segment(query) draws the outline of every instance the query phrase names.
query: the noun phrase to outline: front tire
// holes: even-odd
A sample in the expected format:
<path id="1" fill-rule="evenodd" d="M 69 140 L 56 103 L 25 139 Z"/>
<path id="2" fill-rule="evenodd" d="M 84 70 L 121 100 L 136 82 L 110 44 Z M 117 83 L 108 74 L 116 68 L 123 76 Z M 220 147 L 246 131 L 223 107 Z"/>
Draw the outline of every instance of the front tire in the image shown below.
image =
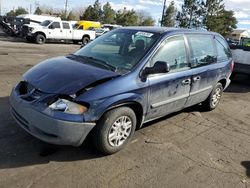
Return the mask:
<path id="1" fill-rule="evenodd" d="M 133 110 L 127 107 L 121 107 L 109 111 L 104 114 L 97 124 L 97 126 L 94 132 L 93 138 L 96 148 L 100 151 L 105 154 L 112 154 L 117 152 L 124 148 L 125 146 L 129 141 L 132 137 L 135 131 L 136 125 L 136 116 Z"/>
<path id="2" fill-rule="evenodd" d="M 83 45 L 87 45 L 90 41 L 90 38 L 86 36 L 85 35 L 82 39 L 82 43 Z"/>
<path id="3" fill-rule="evenodd" d="M 45 36 L 41 34 L 37 34 L 36 37 L 36 43 L 39 44 L 44 44 L 46 40 Z"/>
<path id="4" fill-rule="evenodd" d="M 209 96 L 206 100 L 205 102 L 204 100 L 203 106 L 205 109 L 206 110 L 211 111 L 215 109 L 218 105 L 220 101 L 223 91 L 223 87 L 221 83 L 217 83 L 215 87 L 213 89 Z"/>

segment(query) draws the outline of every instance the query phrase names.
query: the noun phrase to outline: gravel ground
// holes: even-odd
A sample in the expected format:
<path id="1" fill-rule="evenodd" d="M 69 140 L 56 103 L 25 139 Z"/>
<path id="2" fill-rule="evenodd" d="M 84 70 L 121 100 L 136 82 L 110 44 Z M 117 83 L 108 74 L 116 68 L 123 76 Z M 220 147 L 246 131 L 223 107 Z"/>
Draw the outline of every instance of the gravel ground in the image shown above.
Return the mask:
<path id="1" fill-rule="evenodd" d="M 0 161 L 0 188 L 25 187 L 67 187 L 71 188 L 78 187 L 204 187 L 240 187 L 245 188 L 250 186 L 250 89 L 249 76 L 237 76 L 230 86 L 224 93 L 221 103 L 217 109 L 211 112 L 204 112 L 198 107 L 190 108 L 147 124 L 141 129 L 137 131 L 131 143 L 122 151 L 111 156 L 103 156 L 96 151 L 88 138 L 81 147 L 55 146 L 44 143 L 29 135 L 18 126 L 10 115 L 8 98 L 12 88 L 21 78 L 22 74 L 31 67 L 41 61 L 51 57 L 67 54 L 76 51 L 81 46 L 70 44 L 57 44 L 53 43 L 42 45 L 27 43 L 22 40 L 6 36 L 0 31 Z"/>

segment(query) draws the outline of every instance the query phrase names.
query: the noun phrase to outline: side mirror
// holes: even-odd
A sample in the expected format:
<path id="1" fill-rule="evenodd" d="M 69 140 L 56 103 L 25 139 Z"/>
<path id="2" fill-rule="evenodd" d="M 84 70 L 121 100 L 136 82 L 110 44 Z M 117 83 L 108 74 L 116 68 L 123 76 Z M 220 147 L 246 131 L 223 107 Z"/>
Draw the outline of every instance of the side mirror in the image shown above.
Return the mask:
<path id="1" fill-rule="evenodd" d="M 153 67 L 147 67 L 143 70 L 142 75 L 146 76 L 152 74 L 166 73 L 170 71 L 170 65 L 167 63 L 163 61 L 157 61 L 154 65 Z"/>

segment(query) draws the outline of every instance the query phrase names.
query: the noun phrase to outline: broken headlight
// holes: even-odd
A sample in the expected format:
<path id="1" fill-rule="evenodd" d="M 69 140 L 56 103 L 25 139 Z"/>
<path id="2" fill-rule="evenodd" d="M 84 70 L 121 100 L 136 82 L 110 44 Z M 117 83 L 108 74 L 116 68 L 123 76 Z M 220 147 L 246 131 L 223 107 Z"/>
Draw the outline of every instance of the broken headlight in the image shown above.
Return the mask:
<path id="1" fill-rule="evenodd" d="M 65 99 L 58 99 L 58 100 L 50 105 L 49 106 L 50 109 L 57 111 L 63 111 L 64 113 L 73 114 L 82 114 L 86 112 L 88 110 L 87 107 L 80 104 L 75 103 Z"/>

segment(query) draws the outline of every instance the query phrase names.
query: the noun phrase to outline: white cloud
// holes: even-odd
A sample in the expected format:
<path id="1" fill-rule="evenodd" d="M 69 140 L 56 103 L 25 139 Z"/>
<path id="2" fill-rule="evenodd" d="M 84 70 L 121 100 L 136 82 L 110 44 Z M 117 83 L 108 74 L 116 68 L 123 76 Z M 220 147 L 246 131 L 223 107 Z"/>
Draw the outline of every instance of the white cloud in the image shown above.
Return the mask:
<path id="1" fill-rule="evenodd" d="M 238 19 L 242 19 L 249 18 L 249 13 L 247 13 L 244 11 L 235 11 L 234 14 L 235 12 L 235 17 Z M 248 12 L 249 12 L 249 11 L 248 10 Z"/>
<path id="2" fill-rule="evenodd" d="M 239 24 L 246 25 L 250 25 L 250 20 L 243 20 L 239 21 Z"/>
<path id="3" fill-rule="evenodd" d="M 110 2 L 110 4 L 112 7 L 112 8 L 116 10 L 120 10 L 126 8 L 128 10 L 133 10 L 131 9 L 138 10 L 144 10 L 149 9 L 149 7 L 138 4 L 134 5 L 135 4 L 131 4 L 124 2 L 120 3 L 116 3 Z"/>
<path id="4" fill-rule="evenodd" d="M 156 5 L 161 5 L 162 6 L 163 5 L 163 1 L 161 0 L 139 0 L 139 3 L 142 4 Z"/>

